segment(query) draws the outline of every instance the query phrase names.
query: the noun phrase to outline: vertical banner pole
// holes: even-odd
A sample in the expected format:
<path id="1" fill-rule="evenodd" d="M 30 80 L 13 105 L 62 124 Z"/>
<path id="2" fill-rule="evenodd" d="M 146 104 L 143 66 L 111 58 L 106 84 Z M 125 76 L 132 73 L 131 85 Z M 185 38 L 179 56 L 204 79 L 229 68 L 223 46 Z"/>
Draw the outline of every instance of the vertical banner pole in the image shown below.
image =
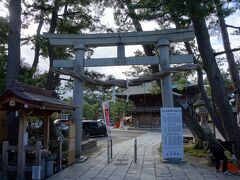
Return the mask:
<path id="1" fill-rule="evenodd" d="M 107 161 L 109 164 L 110 160 L 110 147 L 111 149 L 111 159 L 112 157 L 112 146 L 111 137 L 109 135 L 110 135 L 109 124 L 109 102 L 108 101 L 102 102 L 103 111 L 106 128 L 107 134 L 108 135 L 107 139 Z"/>
<path id="2" fill-rule="evenodd" d="M 134 162 L 137 163 L 137 139 L 135 137 L 134 144 Z"/>
<path id="3" fill-rule="evenodd" d="M 110 144 L 110 140 L 108 136 L 107 141 L 107 163 L 110 163 L 110 160 L 109 153 L 110 155 L 109 150 L 110 146 L 109 148 Z"/>
<path id="4" fill-rule="evenodd" d="M 112 144 L 112 138 L 110 136 L 110 146 L 111 150 L 110 148 L 111 156 L 111 160 L 113 157 Z"/>

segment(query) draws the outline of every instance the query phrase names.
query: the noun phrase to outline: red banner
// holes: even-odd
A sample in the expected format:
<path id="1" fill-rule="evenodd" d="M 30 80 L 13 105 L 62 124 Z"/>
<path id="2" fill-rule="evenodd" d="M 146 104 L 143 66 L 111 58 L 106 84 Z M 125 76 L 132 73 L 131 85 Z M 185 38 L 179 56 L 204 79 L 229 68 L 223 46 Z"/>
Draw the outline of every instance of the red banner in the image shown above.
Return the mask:
<path id="1" fill-rule="evenodd" d="M 107 101 L 103 102 L 102 102 L 104 117 L 104 118 L 106 126 L 107 132 L 109 132 L 109 120 L 110 122 L 109 115 L 109 102 Z"/>

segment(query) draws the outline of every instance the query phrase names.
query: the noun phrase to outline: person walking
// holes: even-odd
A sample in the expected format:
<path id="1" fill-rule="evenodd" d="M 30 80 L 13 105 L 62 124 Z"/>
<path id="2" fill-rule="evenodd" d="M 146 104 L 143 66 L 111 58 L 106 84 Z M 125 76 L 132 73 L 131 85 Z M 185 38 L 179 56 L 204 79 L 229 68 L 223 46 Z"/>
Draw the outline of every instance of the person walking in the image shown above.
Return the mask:
<path id="1" fill-rule="evenodd" d="M 237 161 L 237 159 L 235 155 L 236 143 L 233 141 L 227 141 L 217 140 L 217 141 L 211 144 L 210 147 L 210 152 L 212 153 L 215 158 L 215 167 L 217 172 L 221 172 L 220 171 L 221 160 L 223 163 L 222 170 L 223 174 L 231 175 L 231 173 L 227 171 L 228 159 L 226 155 L 225 156 L 225 151 L 229 151 L 231 153 L 233 162 L 234 161 Z"/>

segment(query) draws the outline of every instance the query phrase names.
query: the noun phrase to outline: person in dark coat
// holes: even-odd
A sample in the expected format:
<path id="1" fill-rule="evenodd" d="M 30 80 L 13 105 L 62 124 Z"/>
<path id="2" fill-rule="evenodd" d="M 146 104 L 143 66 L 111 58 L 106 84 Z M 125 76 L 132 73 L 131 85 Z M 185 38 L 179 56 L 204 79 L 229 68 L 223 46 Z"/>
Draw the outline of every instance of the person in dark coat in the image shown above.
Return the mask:
<path id="1" fill-rule="evenodd" d="M 226 155 L 225 156 L 225 151 L 229 151 L 231 153 L 233 161 L 237 161 L 235 154 L 236 144 L 234 141 L 225 141 L 217 140 L 217 141 L 211 144 L 210 147 L 210 152 L 212 153 L 215 158 L 215 167 L 218 172 L 220 168 L 221 161 L 223 161 L 223 165 L 222 172 L 225 174 L 230 174 L 227 170 L 228 159 Z"/>

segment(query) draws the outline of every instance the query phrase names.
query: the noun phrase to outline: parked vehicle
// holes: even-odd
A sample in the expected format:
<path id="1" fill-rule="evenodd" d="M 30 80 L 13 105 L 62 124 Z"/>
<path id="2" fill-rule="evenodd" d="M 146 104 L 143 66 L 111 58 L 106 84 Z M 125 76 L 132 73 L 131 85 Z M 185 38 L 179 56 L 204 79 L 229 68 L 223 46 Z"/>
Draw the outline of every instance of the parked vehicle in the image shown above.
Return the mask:
<path id="1" fill-rule="evenodd" d="M 99 135 L 107 136 L 107 133 L 105 124 L 103 122 L 94 120 L 83 120 L 82 122 L 82 126 L 83 130 L 87 135 L 92 136 L 101 136 Z"/>
<path id="2" fill-rule="evenodd" d="M 105 125 L 105 120 L 103 119 L 99 119 L 96 121 L 104 123 Z M 109 126 L 113 126 L 114 124 L 115 123 L 111 120 L 110 119 Z"/>
<path id="3" fill-rule="evenodd" d="M 105 125 L 105 120 L 103 119 L 99 119 L 96 121 L 104 123 Z"/>
<path id="4" fill-rule="evenodd" d="M 58 129 L 63 130 L 67 130 L 68 128 L 68 123 L 69 123 L 68 119 L 56 119 L 54 122 L 54 124 Z"/>

